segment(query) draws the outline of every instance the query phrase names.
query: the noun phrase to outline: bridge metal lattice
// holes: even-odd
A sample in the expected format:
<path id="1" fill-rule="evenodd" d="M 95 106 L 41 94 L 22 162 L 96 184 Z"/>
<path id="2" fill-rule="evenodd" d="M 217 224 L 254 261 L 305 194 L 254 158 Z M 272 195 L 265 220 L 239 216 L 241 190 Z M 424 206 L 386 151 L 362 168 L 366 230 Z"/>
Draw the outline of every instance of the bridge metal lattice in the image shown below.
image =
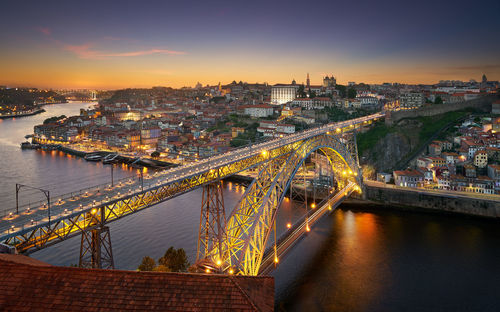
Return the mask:
<path id="1" fill-rule="evenodd" d="M 11 212 L 0 219 L 0 241 L 15 247 L 19 253 L 27 253 L 47 247 L 85 232 L 103 226 L 108 223 L 192 190 L 256 166 L 261 172 L 260 177 L 247 192 L 240 205 L 249 209 L 238 209 L 238 218 L 232 216 L 226 226 L 227 242 L 231 248 L 226 248 L 229 255 L 224 261 L 223 266 L 242 265 L 248 268 L 242 271 L 255 273 L 268 230 L 274 216 L 273 207 L 279 203 L 293 173 L 293 169 L 311 149 L 328 149 L 337 143 L 335 150 L 350 162 L 353 157 L 345 157 L 348 153 L 342 151 L 346 143 L 339 137 L 335 143 L 330 133 L 346 132 L 383 117 L 383 112 L 349 121 L 330 124 L 227 153 L 194 163 L 156 173 L 145 178 L 148 181 L 122 180 L 113 187 L 97 187 L 85 192 L 75 192 L 50 205 L 51 219 L 46 216 L 48 205 L 42 203 L 39 207 L 29 207 L 16 213 Z M 246 238 L 251 233 L 259 233 L 259 237 L 251 240 Z M 252 219 L 259 222 L 249 225 Z M 355 166 L 349 165 L 352 171 Z"/>
<path id="2" fill-rule="evenodd" d="M 257 177 L 247 189 L 245 193 L 232 212 L 227 222 L 226 232 L 227 240 L 222 245 L 228 250 L 224 252 L 227 256 L 221 264 L 221 270 L 235 269 L 237 273 L 244 275 L 257 275 L 269 236 L 276 217 L 276 213 L 294 176 L 301 165 L 311 153 L 319 149 L 328 157 L 339 183 L 339 188 L 344 188 L 350 182 L 355 181 L 359 183 L 359 167 L 356 159 L 352 157 L 351 151 L 354 149 L 345 137 L 333 134 L 325 134 L 292 144 L 293 150 L 286 154 L 274 158 L 263 165 Z"/>

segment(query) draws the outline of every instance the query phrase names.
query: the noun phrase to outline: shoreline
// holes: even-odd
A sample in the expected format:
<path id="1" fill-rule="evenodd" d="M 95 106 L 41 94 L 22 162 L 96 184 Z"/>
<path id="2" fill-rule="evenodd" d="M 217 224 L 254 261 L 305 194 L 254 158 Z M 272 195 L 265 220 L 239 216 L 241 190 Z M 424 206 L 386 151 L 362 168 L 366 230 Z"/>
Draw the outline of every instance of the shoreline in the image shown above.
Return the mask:
<path id="1" fill-rule="evenodd" d="M 482 215 L 472 214 L 455 211 L 451 211 L 438 209 L 434 209 L 407 205 L 390 203 L 382 203 L 374 201 L 357 198 L 347 198 L 339 207 L 339 209 L 357 211 L 371 212 L 384 211 L 388 211 L 411 212 L 421 214 L 432 215 L 451 216 L 459 218 L 479 220 L 487 220 L 490 222 L 497 222 L 498 218 Z"/>

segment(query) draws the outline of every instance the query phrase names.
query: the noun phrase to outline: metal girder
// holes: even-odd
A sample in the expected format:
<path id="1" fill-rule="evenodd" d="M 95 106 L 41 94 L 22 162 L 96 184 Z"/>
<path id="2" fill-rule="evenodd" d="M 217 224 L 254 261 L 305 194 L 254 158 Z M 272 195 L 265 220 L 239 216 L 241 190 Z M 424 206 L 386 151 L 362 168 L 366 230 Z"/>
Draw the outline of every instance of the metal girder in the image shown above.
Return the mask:
<path id="1" fill-rule="evenodd" d="M 200 266 L 208 266 L 213 269 L 219 269 L 222 259 L 226 258 L 223 252 L 222 244 L 226 241 L 225 230 L 225 210 L 224 205 L 222 181 L 218 181 L 203 186 L 202 202 L 197 250 L 196 263 Z"/>
<path id="2" fill-rule="evenodd" d="M 81 244 L 79 262 L 79 267 L 84 268 L 110 269 L 114 269 L 114 263 L 109 227 L 105 226 L 99 226 L 98 228 L 94 228 L 86 231 L 82 231 L 81 238 Z"/>
<path id="3" fill-rule="evenodd" d="M 47 247 L 77 235 L 81 233 L 103 225 L 217 180 L 224 178 L 250 168 L 257 167 L 267 168 L 267 162 L 272 166 L 279 164 L 282 158 L 291 157 L 305 141 L 316 140 L 320 137 L 327 137 L 331 131 L 337 132 L 350 131 L 383 116 L 383 112 L 349 121 L 332 124 L 310 130 L 283 138 L 283 144 L 276 144 L 280 141 L 273 140 L 252 146 L 244 150 L 249 152 L 235 159 L 215 161 L 212 168 L 205 167 L 201 170 L 194 170 L 181 178 L 174 174 L 155 174 L 155 184 L 146 185 L 144 189 L 140 187 L 136 190 L 109 198 L 98 189 L 92 188 L 88 195 L 80 193 L 72 193 L 62 201 L 51 206 L 51 219 L 49 220 L 43 215 L 47 207 L 37 207 L 37 219 L 29 221 L 31 214 L 29 207 L 13 217 L 6 216 L 0 222 L 2 229 L 0 236 L 1 241 L 15 247 L 18 252 L 26 253 Z M 270 184 L 260 183 L 256 186 L 260 189 L 260 195 L 265 194 L 265 201 L 273 202 L 277 205 L 280 201 L 280 195 L 287 186 L 285 175 L 279 174 L 279 178 Z M 338 142 L 338 148 L 334 147 L 347 161 L 352 161 L 346 155 L 344 142 Z M 245 229 L 250 231 L 266 233 L 268 227 L 261 225 L 256 225 Z M 260 222 L 267 222 L 273 215 L 266 211 L 258 214 Z M 259 241 L 245 241 L 245 245 L 261 244 Z M 266 172 L 282 172 L 277 169 L 269 167 Z M 259 204 L 259 199 L 253 199 L 251 205 Z M 138 187 L 137 181 L 130 186 Z M 262 150 L 267 146 L 271 146 L 269 150 Z M 286 168 L 288 165 L 282 163 L 281 167 Z M 96 223 L 93 219 L 100 220 Z M 350 168 L 356 168 L 349 164 Z M 227 242 L 233 242 L 228 238 Z M 252 212 L 248 210 L 247 215 Z M 232 259 L 227 262 L 232 263 Z"/>
<path id="4" fill-rule="evenodd" d="M 238 274 L 247 275 L 257 275 L 270 231 L 272 225 L 276 216 L 276 212 L 284 197 L 286 191 L 300 166 L 311 153 L 319 149 L 326 152 L 328 158 L 338 179 L 345 181 L 345 185 L 350 181 L 356 180 L 358 169 L 357 159 L 353 159 L 345 140 L 336 135 L 320 135 L 303 141 L 294 146 L 294 150 L 288 155 L 270 160 L 260 171 L 258 176 L 247 189 L 243 197 L 232 212 L 227 222 L 227 243 L 224 247 L 228 249 L 228 258 L 223 262 L 226 268 L 235 268 Z"/>
<path id="5" fill-rule="evenodd" d="M 159 184 L 150 188 L 136 191 L 117 199 L 112 199 L 102 204 L 96 204 L 91 207 L 77 207 L 58 219 L 54 217 L 50 223 L 46 222 L 23 230 L 17 231 L 11 235 L 7 235 L 6 243 L 15 246 L 18 252 L 24 253 L 45 248 L 59 242 L 75 236 L 96 226 L 92 219 L 102 220 L 102 225 L 113 221 L 187 192 L 199 187 L 232 175 L 244 170 L 260 165 L 283 155 L 288 155 L 296 143 L 288 145 L 284 145 L 269 151 L 264 151 L 260 154 L 256 154 L 241 161 L 234 162 L 192 175 L 186 178 L 163 184 Z"/>

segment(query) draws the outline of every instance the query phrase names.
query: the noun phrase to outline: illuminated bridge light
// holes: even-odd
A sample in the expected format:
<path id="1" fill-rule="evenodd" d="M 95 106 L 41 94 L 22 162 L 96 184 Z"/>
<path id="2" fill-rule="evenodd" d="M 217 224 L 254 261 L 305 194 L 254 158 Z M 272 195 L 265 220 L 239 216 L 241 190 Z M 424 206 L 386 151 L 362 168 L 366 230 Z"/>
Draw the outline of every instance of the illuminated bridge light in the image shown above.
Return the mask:
<path id="1" fill-rule="evenodd" d="M 290 222 L 289 223 L 288 222 L 286 226 L 288 227 L 286 228 L 291 228 L 291 226 L 292 226 Z"/>
<path id="2" fill-rule="evenodd" d="M 234 271 L 231 267 L 228 272 L 230 275 L 234 274 Z"/>
<path id="3" fill-rule="evenodd" d="M 312 203 L 311 206 L 313 209 L 316 208 L 316 204 L 314 203 Z"/>
<path id="4" fill-rule="evenodd" d="M 278 263 L 279 261 L 278 257 L 275 257 L 274 260 L 275 263 Z"/>

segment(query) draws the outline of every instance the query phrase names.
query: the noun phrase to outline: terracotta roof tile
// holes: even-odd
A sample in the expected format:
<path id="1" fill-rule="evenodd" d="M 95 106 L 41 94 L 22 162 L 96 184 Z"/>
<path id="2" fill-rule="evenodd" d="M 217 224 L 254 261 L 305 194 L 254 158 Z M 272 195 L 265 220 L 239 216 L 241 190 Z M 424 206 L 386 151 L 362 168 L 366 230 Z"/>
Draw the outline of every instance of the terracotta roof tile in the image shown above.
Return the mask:
<path id="1" fill-rule="evenodd" d="M 99 311 L 106 310 L 129 311 L 246 311 L 272 311 L 274 307 L 274 281 L 272 277 L 252 277 L 196 274 L 84 269 L 52 266 L 30 258 L 18 255 L 0 255 L 0 264 L 2 271 L 0 278 L 0 310 L 5 311 L 34 311 L 38 310 L 63 311 Z"/>

